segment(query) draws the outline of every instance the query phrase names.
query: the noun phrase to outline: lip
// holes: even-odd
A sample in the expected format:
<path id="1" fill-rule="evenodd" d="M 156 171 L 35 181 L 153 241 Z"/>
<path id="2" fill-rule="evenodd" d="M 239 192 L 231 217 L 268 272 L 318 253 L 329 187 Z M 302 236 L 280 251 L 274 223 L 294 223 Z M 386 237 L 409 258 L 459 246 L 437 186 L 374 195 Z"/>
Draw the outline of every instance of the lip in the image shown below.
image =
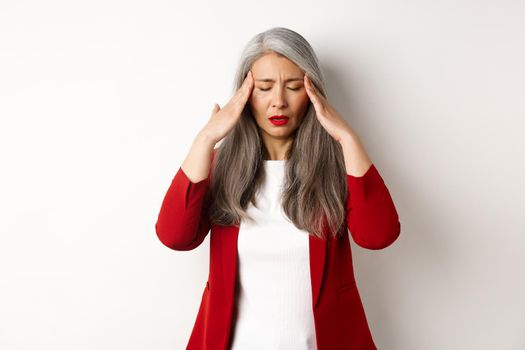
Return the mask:
<path id="1" fill-rule="evenodd" d="M 270 122 L 275 125 L 278 126 L 284 125 L 288 123 L 289 117 L 282 115 L 275 115 L 270 117 L 269 118 Z M 278 120 L 274 118 L 283 118 L 285 119 Z"/>

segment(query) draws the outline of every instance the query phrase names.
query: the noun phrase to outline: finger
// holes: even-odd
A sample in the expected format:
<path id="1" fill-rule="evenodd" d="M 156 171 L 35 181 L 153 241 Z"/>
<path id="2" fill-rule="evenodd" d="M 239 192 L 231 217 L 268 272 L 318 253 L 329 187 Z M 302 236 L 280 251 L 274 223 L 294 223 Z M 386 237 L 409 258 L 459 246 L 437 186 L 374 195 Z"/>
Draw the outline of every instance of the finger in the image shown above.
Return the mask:
<path id="1" fill-rule="evenodd" d="M 245 105 L 251 94 L 253 86 L 253 76 L 251 72 L 252 71 L 249 71 L 240 89 L 239 88 L 238 94 L 236 97 L 235 103 L 239 108 L 243 109 Z"/>
<path id="2" fill-rule="evenodd" d="M 322 107 L 323 103 L 323 102 L 316 90 L 315 87 L 307 75 L 305 75 L 305 83 L 306 91 L 316 110 L 318 110 Z"/>
<path id="3" fill-rule="evenodd" d="M 309 87 L 309 89 L 317 98 L 322 99 L 323 97 L 320 93 L 319 91 L 308 75 L 305 75 L 305 79 L 308 87 Z"/>
<path id="4" fill-rule="evenodd" d="M 253 76 L 251 71 L 252 70 L 248 71 L 247 75 L 243 83 L 243 94 L 241 94 L 243 98 L 243 99 L 247 99 L 251 93 L 251 91 L 253 87 L 254 84 L 253 83 L 254 81 Z"/>
<path id="5" fill-rule="evenodd" d="M 250 70 L 248 74 L 249 74 L 249 84 L 250 88 L 253 88 L 255 79 L 254 79 L 252 71 Z"/>
<path id="6" fill-rule="evenodd" d="M 215 103 L 213 108 L 212 110 L 212 114 L 213 114 L 217 113 L 220 109 L 220 106 L 216 103 Z"/>
<path id="7" fill-rule="evenodd" d="M 253 78 L 250 71 L 249 70 L 246 76 L 240 89 L 240 90 L 244 92 L 249 91 L 253 81 Z"/>
<path id="8" fill-rule="evenodd" d="M 251 76 L 251 71 L 249 71 L 243 81 L 241 85 L 237 90 L 234 95 L 231 99 L 232 104 L 237 104 L 241 102 L 245 99 L 247 94 L 249 95 L 253 81 L 252 74 Z"/>

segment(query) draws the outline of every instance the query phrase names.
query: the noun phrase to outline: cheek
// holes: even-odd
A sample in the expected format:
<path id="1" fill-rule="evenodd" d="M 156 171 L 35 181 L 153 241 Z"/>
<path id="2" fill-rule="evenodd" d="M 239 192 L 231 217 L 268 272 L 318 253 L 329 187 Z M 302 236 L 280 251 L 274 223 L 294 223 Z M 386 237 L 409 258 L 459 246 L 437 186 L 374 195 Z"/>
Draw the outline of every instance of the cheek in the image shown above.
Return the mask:
<path id="1" fill-rule="evenodd" d="M 303 89 L 301 94 L 300 95 L 301 100 L 305 101 L 309 101 L 309 97 L 306 91 L 306 90 Z"/>
<path id="2" fill-rule="evenodd" d="M 296 96 L 293 101 L 294 106 L 296 110 L 300 110 L 304 109 L 308 105 L 309 99 L 308 95 L 305 93 Z"/>
<path id="3" fill-rule="evenodd" d="M 264 108 L 264 99 L 260 96 L 256 94 L 252 94 L 252 95 L 249 100 L 250 104 L 251 107 L 254 112 L 256 112 Z"/>
<path id="4" fill-rule="evenodd" d="M 266 117 L 267 112 L 262 103 L 261 100 L 254 96 L 252 96 L 249 101 L 249 102 L 251 113 L 255 122 L 258 126 L 259 127 L 264 127 L 264 121 Z"/>

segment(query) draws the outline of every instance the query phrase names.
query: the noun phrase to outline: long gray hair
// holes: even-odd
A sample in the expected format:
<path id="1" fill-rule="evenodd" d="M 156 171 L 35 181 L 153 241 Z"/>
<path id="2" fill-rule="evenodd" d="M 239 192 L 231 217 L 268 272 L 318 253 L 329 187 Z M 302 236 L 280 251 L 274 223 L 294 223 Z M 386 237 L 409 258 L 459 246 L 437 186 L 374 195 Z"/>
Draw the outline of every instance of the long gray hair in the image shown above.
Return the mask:
<path id="1" fill-rule="evenodd" d="M 285 214 L 296 227 L 320 238 L 326 238 L 324 230 L 327 224 L 331 234 L 335 237 L 347 230 L 342 230 L 345 221 L 347 190 L 346 170 L 341 145 L 330 136 L 318 121 L 313 105 L 310 101 L 300 127 L 296 131 L 292 145 L 288 152 L 282 196 L 282 207 Z M 245 212 L 250 202 L 256 207 L 256 194 L 264 181 L 265 176 L 263 160 L 268 154 L 261 137 L 259 129 L 247 103 L 238 122 L 216 150 L 212 171 L 210 190 L 211 201 L 208 210 L 210 222 L 221 225 L 240 225 L 241 220 L 254 220 Z M 310 44 L 299 34 L 287 28 L 275 27 L 255 35 L 247 44 L 241 56 L 233 87 L 234 92 L 241 86 L 254 61 L 271 51 L 292 61 L 306 73 L 322 95 L 326 97 L 324 79 L 316 56 Z"/>

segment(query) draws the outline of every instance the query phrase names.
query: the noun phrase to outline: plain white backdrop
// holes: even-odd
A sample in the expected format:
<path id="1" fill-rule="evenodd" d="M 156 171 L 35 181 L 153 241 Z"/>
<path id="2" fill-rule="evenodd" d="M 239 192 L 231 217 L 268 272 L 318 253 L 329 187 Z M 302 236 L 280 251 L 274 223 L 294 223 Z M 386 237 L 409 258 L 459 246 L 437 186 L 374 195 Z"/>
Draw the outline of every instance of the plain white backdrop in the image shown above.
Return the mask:
<path id="1" fill-rule="evenodd" d="M 254 34 L 278 25 L 298 31 L 311 43 L 319 58 L 327 80 L 329 100 L 357 132 L 386 183 L 398 210 L 402 230 L 399 239 L 387 249 L 370 252 L 351 242 L 357 282 L 374 339 L 380 350 L 525 349 L 525 153 L 525 4 L 520 0 L 354 1 L 177 2 L 173 1 L 5 1 L 0 2 L 0 349 L 183 349 L 190 335 L 208 274 L 209 235 L 199 248 L 188 252 L 175 252 L 158 242 L 154 227 L 163 196 L 196 135 L 209 119 L 214 102 L 223 106 L 232 95 L 233 77 L 242 48 Z"/>

